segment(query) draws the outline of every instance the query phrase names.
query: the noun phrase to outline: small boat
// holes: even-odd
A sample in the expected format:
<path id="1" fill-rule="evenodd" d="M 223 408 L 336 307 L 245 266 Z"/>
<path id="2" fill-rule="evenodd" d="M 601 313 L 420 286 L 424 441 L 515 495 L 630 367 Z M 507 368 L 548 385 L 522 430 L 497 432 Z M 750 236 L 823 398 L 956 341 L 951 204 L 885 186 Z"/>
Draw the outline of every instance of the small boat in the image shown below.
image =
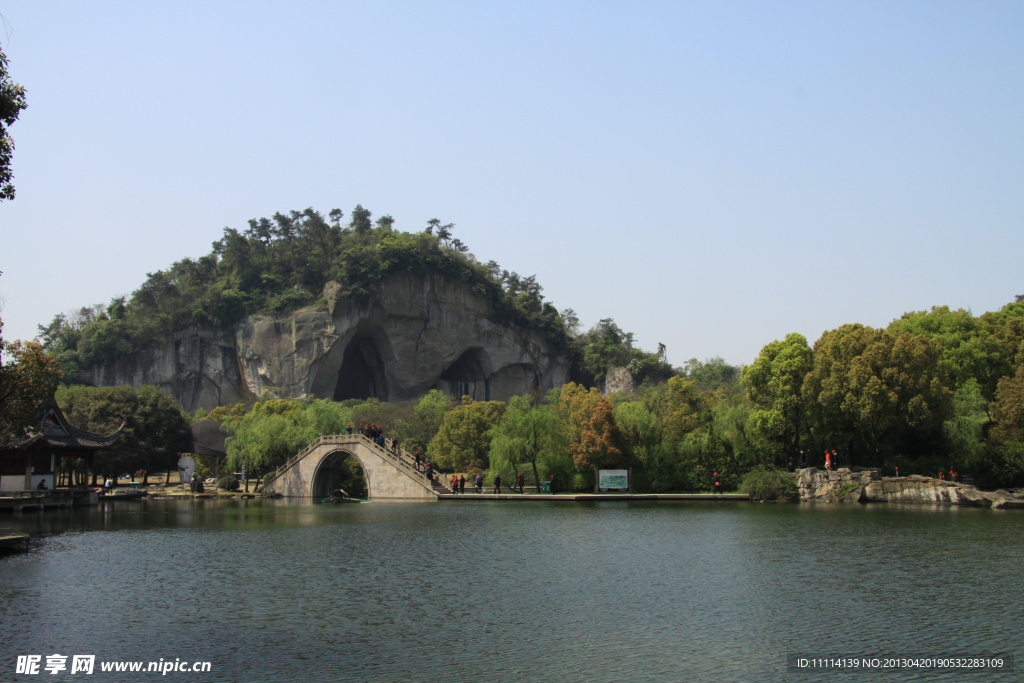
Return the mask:
<path id="1" fill-rule="evenodd" d="M 331 496 L 321 500 L 322 504 L 332 504 L 355 503 L 368 503 L 372 501 L 362 499 L 354 498 L 346 496 Z"/>

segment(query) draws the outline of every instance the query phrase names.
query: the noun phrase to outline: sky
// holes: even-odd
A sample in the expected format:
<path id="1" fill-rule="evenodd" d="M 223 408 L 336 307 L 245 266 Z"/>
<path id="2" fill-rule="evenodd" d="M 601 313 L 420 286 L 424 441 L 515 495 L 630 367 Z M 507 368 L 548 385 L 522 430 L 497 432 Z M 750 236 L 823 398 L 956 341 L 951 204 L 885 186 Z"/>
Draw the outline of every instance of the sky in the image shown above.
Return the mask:
<path id="1" fill-rule="evenodd" d="M 537 278 L 548 302 L 575 310 L 585 328 L 611 317 L 647 351 L 664 342 L 672 365 L 719 356 L 736 365 L 752 363 L 764 345 L 798 331 L 812 344 L 825 332 L 850 322 L 881 328 L 904 313 L 943 305 L 983 314 L 1024 295 L 1024 4 L 1018 1 L 708 2 L 606 1 L 252 2 L 0 0 L 0 40 L 12 79 L 26 87 L 29 107 L 12 127 L 15 200 L 0 202 L 0 286 L 4 340 L 31 338 L 57 314 L 132 293 L 150 273 L 207 253 L 224 230 L 279 211 L 364 207 L 412 233 L 438 217 L 482 260 Z"/>

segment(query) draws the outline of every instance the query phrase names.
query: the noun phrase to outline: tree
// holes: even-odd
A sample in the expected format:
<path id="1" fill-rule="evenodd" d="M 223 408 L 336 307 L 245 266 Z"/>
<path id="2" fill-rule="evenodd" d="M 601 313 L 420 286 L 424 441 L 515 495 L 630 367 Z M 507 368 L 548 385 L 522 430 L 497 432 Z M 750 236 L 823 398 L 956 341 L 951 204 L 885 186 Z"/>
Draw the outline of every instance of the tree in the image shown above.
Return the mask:
<path id="1" fill-rule="evenodd" d="M 696 382 L 701 389 L 717 389 L 724 385 L 736 382 L 740 376 L 740 371 L 738 367 L 729 365 L 722 357 L 716 356 L 702 362 L 695 358 L 686 361 L 682 369 L 684 376 Z"/>
<path id="2" fill-rule="evenodd" d="M 621 435 L 614 420 L 614 409 L 610 402 L 595 388 L 588 389 L 571 382 L 561 389 L 558 410 L 566 421 L 567 429 L 567 447 L 577 471 L 583 472 L 589 469 L 619 465 L 623 455 Z"/>
<path id="3" fill-rule="evenodd" d="M 425 453 L 427 446 L 439 431 L 446 415 L 453 407 L 453 399 L 438 389 L 432 389 L 420 399 L 414 409 L 414 422 L 412 438 L 414 447 Z"/>
<path id="4" fill-rule="evenodd" d="M 851 463 L 858 454 L 881 466 L 891 456 L 910 453 L 920 454 L 934 450 L 941 441 L 941 425 L 951 413 L 951 392 L 947 387 L 941 358 L 942 348 L 937 342 L 923 335 L 890 332 L 856 324 L 844 326 L 824 334 L 814 346 L 813 368 L 804 381 L 803 390 L 820 447 L 844 444 Z"/>
<path id="5" fill-rule="evenodd" d="M 188 434 L 188 421 L 172 399 L 155 386 L 145 385 L 137 391 L 130 386 L 110 387 L 61 387 L 56 394 L 56 398 L 72 425 L 98 433 L 108 434 L 124 424 L 120 439 L 115 448 L 96 454 L 93 473 L 114 476 L 143 469 L 148 472 L 174 468 L 179 453 L 185 451 Z"/>
<path id="6" fill-rule="evenodd" d="M 506 408 L 504 403 L 496 401 L 477 402 L 467 396 L 463 396 L 462 404 L 445 414 L 440 430 L 430 443 L 428 452 L 432 461 L 439 466 L 457 471 L 465 471 L 485 469 L 489 466 L 488 454 L 491 441 L 491 430 L 495 423 L 500 419 Z"/>
<path id="7" fill-rule="evenodd" d="M 47 354 L 38 342 L 4 342 L 0 335 L 0 440 L 24 436 L 29 429 L 38 428 L 37 417 L 53 396 L 63 376 L 57 361 Z M 0 334 L 3 325 L 0 319 Z M 5 353 L 10 359 L 4 359 Z"/>
<path id="8" fill-rule="evenodd" d="M 663 437 L 662 429 L 657 416 L 651 413 L 641 401 L 627 401 L 614 407 L 615 422 L 619 427 L 635 459 L 645 467 L 650 467 L 655 463 Z"/>
<path id="9" fill-rule="evenodd" d="M 1012 331 L 1008 343 L 1003 343 L 995 332 L 1004 328 L 1005 316 L 998 313 L 976 318 L 963 309 L 952 311 L 946 306 L 932 308 L 929 312 L 905 313 L 902 317 L 889 324 L 887 331 L 895 333 L 923 334 L 937 341 L 943 348 L 942 357 L 949 375 L 951 388 L 958 389 L 970 381 L 976 382 L 986 401 L 991 401 L 1000 378 L 1012 372 L 1015 350 Z"/>
<path id="10" fill-rule="evenodd" d="M 1024 363 L 1017 367 L 1015 375 L 1004 377 L 999 381 L 995 400 L 992 407 L 995 424 L 992 430 L 992 437 L 999 442 L 1006 442 L 1011 441 L 1024 442 Z"/>
<path id="11" fill-rule="evenodd" d="M 797 333 L 791 333 L 782 341 L 774 341 L 764 346 L 756 361 L 742 370 L 741 382 L 757 407 L 750 417 L 754 430 L 765 439 L 770 448 L 772 456 L 789 456 L 795 458 L 799 451 L 801 432 L 804 427 L 804 416 L 802 388 L 805 377 L 812 367 L 812 353 L 805 337 Z"/>
<path id="12" fill-rule="evenodd" d="M 20 114 L 27 106 L 24 87 L 12 81 L 9 76 L 7 68 L 8 60 L 4 52 L 0 48 L 0 201 L 6 199 L 12 201 L 15 197 L 15 189 L 12 182 L 13 176 L 11 169 L 11 162 L 15 145 L 7 130 L 18 118 Z"/>
<path id="13" fill-rule="evenodd" d="M 522 472 L 522 465 L 529 465 L 533 472 L 535 482 L 539 482 L 538 459 L 549 439 L 552 427 L 551 412 L 549 406 L 533 406 L 531 396 L 513 396 L 502 417 L 493 428 L 490 449 L 490 462 L 492 472 L 497 472 L 507 481 L 515 481 L 515 476 Z"/>

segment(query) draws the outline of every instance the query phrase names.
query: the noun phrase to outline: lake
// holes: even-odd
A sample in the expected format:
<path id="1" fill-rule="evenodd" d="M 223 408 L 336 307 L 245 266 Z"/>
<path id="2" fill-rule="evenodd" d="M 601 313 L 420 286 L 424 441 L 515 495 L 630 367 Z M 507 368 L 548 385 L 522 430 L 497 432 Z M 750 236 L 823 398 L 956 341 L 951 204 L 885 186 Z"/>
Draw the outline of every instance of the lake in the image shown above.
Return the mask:
<path id="1" fill-rule="evenodd" d="M 481 502 L 327 505 L 283 501 L 147 500 L 91 508 L 1 516 L 0 528 L 33 534 L 28 553 L 0 556 L 0 680 L 350 681 L 529 680 L 567 681 L 820 680 L 1021 680 L 1012 658 L 1023 651 L 1021 568 L 1024 564 L 1024 512 L 972 508 L 869 505 L 767 505 L 742 502 Z M 863 670 L 873 658 L 1003 658 L 1003 668 Z M 103 673 L 100 664 L 121 661 L 157 662 L 160 666 L 209 661 L 209 672 Z M 825 671 L 794 668 L 798 659 L 855 658 L 857 666 Z M 95 672 L 70 674 L 73 655 L 95 655 Z M 39 674 L 17 674 L 18 656 L 40 655 Z M 67 669 L 51 676 L 43 668 L 50 654 L 67 655 Z"/>

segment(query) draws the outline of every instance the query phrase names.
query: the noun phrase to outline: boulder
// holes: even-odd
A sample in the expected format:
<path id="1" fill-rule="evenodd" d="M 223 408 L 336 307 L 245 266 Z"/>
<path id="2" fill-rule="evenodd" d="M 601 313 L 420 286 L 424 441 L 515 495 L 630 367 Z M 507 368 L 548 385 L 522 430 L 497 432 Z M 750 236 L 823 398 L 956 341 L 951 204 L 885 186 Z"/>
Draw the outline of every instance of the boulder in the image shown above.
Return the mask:
<path id="1" fill-rule="evenodd" d="M 612 366 L 607 369 L 605 381 L 604 394 L 606 396 L 615 393 L 624 393 L 631 394 L 635 392 L 636 388 L 636 383 L 631 373 L 624 367 L 618 367 Z"/>

